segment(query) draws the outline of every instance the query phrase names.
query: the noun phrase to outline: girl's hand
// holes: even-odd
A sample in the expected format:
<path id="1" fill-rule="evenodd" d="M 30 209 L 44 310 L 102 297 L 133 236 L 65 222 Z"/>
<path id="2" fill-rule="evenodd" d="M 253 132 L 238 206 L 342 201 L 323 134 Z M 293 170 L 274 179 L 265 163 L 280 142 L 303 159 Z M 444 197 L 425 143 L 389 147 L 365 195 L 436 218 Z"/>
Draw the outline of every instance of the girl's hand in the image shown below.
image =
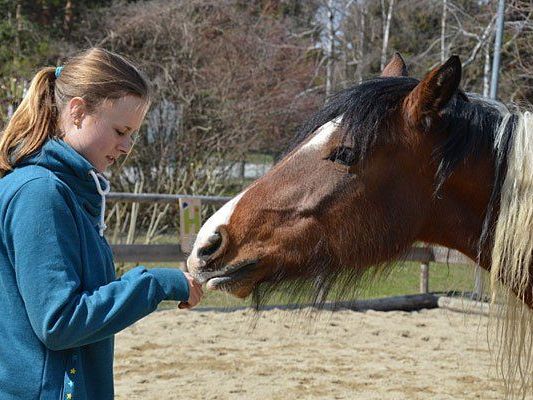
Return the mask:
<path id="1" fill-rule="evenodd" d="M 181 302 L 178 304 L 178 308 L 183 309 L 189 309 L 196 306 L 200 301 L 203 295 L 203 291 L 201 286 L 189 273 L 185 272 L 185 275 L 188 281 L 189 287 L 189 298 L 187 302 Z"/>

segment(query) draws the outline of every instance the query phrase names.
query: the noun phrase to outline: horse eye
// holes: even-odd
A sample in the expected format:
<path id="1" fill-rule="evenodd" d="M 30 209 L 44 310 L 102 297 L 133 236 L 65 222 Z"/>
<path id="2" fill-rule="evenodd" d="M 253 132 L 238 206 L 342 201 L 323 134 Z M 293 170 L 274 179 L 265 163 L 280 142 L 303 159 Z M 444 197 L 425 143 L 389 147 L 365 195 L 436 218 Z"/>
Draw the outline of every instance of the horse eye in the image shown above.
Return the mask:
<path id="1" fill-rule="evenodd" d="M 335 149 L 328 158 L 328 160 L 347 166 L 350 166 L 354 164 L 356 160 L 356 155 L 353 149 L 349 147 L 342 146 Z"/>

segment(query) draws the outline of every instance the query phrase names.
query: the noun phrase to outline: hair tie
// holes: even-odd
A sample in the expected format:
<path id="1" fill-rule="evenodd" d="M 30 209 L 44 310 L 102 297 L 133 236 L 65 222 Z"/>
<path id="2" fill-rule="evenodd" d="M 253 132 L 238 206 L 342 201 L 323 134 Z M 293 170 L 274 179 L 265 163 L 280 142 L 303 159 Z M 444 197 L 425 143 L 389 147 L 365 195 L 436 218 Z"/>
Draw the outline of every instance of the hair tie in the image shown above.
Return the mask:
<path id="1" fill-rule="evenodd" d="M 64 67 L 65 66 L 60 66 L 56 67 L 55 71 L 55 75 L 56 79 L 59 78 Z"/>

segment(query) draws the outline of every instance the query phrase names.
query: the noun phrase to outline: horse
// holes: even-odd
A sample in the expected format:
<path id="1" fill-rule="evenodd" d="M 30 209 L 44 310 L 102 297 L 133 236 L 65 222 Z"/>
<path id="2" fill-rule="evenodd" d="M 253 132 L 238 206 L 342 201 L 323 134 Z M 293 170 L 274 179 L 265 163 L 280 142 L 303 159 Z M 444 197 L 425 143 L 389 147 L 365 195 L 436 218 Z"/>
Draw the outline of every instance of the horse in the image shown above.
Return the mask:
<path id="1" fill-rule="evenodd" d="M 420 81 L 408 76 L 406 63 L 397 53 L 379 76 L 338 92 L 297 133 L 294 144 L 272 169 L 213 214 L 201 228 L 187 262 L 187 270 L 210 289 L 222 290 L 244 299 L 252 293 L 256 297 L 285 281 L 310 281 L 319 300 L 337 278 L 348 275 L 354 284 L 372 271 L 381 271 L 392 260 L 402 257 L 415 242 L 421 241 L 459 250 L 490 272 L 494 299 L 498 292 L 495 288 L 499 283 L 523 306 L 520 312 L 510 313 L 509 323 L 501 329 L 504 346 L 506 394 L 524 396 L 531 386 L 531 348 L 533 325 L 530 315 L 533 307 L 533 115 L 528 112 L 510 112 L 500 103 L 460 90 L 461 62 L 456 55 L 434 68 Z M 516 377 L 521 382 L 518 391 L 513 387 Z M 514 326 L 519 333 L 509 333 L 509 326 Z"/>

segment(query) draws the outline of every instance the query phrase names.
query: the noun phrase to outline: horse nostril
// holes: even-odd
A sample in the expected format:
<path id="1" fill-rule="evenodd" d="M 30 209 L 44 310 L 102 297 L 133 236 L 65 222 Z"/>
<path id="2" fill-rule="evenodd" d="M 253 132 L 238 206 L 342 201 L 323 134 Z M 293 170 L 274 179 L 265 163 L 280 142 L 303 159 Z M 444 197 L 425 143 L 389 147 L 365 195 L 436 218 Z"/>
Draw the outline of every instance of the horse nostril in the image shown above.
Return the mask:
<path id="1" fill-rule="evenodd" d="M 204 259 L 209 257 L 217 251 L 220 247 L 222 243 L 222 236 L 217 232 L 210 236 L 208 239 L 209 244 L 206 246 L 198 250 L 198 255 L 199 257 Z"/>

